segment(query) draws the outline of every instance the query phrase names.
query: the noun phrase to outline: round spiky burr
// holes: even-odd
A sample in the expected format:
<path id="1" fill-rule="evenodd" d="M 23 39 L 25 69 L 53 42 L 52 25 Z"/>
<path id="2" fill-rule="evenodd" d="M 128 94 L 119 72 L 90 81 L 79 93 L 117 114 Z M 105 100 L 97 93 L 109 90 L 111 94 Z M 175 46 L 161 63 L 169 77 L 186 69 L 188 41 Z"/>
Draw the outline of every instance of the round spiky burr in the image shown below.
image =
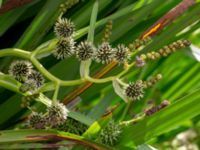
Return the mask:
<path id="1" fill-rule="evenodd" d="M 30 128 L 39 129 L 44 129 L 45 127 L 45 117 L 44 119 L 43 114 L 39 114 L 39 113 L 34 112 L 30 115 L 29 119 L 28 124 Z"/>
<path id="2" fill-rule="evenodd" d="M 36 81 L 32 79 L 28 80 L 27 80 L 20 86 L 19 90 L 24 93 L 27 92 L 35 93 L 37 90 L 38 89 Z"/>
<path id="3" fill-rule="evenodd" d="M 112 48 L 109 44 L 110 43 L 104 42 L 98 47 L 98 49 L 96 53 L 96 61 L 99 62 L 104 63 L 102 64 L 106 63 L 110 63 L 114 58 L 115 53 L 115 49 Z"/>
<path id="4" fill-rule="evenodd" d="M 24 82 L 25 80 L 32 70 L 33 66 L 32 65 L 29 61 L 22 60 L 18 60 L 13 62 L 12 63 L 9 68 L 9 71 L 8 71 L 10 75 L 11 75 L 17 80 L 20 82 Z"/>
<path id="5" fill-rule="evenodd" d="M 41 73 L 37 72 L 39 71 L 32 70 L 30 74 L 28 75 L 28 79 L 31 80 L 35 80 L 37 87 L 37 88 L 41 87 L 44 83 L 44 78 Z"/>
<path id="6" fill-rule="evenodd" d="M 68 57 L 74 54 L 74 42 L 72 38 L 67 38 L 63 39 L 60 39 L 57 44 L 55 50 L 54 48 L 53 55 L 58 59 L 63 59 Z"/>
<path id="7" fill-rule="evenodd" d="M 143 90 L 144 86 L 143 88 L 143 82 L 141 80 L 137 80 L 139 81 L 129 83 L 127 87 L 125 89 L 125 94 L 129 99 L 134 100 L 138 100 L 142 98 L 143 96 L 144 91 Z"/>
<path id="8" fill-rule="evenodd" d="M 115 60 L 119 63 L 125 63 L 130 57 L 129 49 L 126 47 L 124 46 L 126 45 L 120 44 L 119 44 L 116 49 L 115 51 L 115 55 L 114 56 Z"/>
<path id="9" fill-rule="evenodd" d="M 46 118 L 47 124 L 51 127 L 57 127 L 59 125 L 63 124 L 67 118 L 68 112 L 68 110 L 63 104 L 58 102 L 53 102 L 51 106 L 47 108 L 47 114 Z"/>
<path id="10" fill-rule="evenodd" d="M 59 125 L 57 129 L 63 131 L 79 135 L 82 135 L 88 128 L 88 126 L 72 118 L 68 117 L 63 124 Z"/>
<path id="11" fill-rule="evenodd" d="M 113 120 L 109 122 L 107 126 L 103 129 L 102 129 L 98 138 L 98 140 L 102 143 L 110 146 L 114 146 L 115 145 L 119 142 L 122 131 L 122 130 L 121 126 L 117 123 L 116 124 Z"/>
<path id="12" fill-rule="evenodd" d="M 76 50 L 75 52 L 78 59 L 82 61 L 83 61 L 93 58 L 95 50 L 95 48 L 92 44 L 91 42 L 83 41 L 85 42 L 81 42 L 78 46 L 77 44 Z"/>
<path id="13" fill-rule="evenodd" d="M 74 34 L 75 27 L 74 23 L 69 20 L 68 19 L 59 17 L 56 23 L 55 24 L 54 31 L 56 35 L 57 36 L 63 38 L 67 38 L 71 36 L 72 36 L 73 32 Z"/>

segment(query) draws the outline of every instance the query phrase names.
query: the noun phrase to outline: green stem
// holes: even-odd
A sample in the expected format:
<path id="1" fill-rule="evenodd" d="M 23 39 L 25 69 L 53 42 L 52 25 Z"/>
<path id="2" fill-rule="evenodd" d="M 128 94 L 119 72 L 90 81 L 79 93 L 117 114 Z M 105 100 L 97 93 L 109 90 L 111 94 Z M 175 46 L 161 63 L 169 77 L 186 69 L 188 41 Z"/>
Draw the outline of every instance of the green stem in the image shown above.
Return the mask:
<path id="1" fill-rule="evenodd" d="M 47 42 L 45 42 L 45 43 L 41 45 L 36 49 L 32 52 L 32 56 L 33 56 L 39 59 L 44 58 L 42 57 L 47 56 L 51 54 L 52 50 L 54 50 L 54 48 L 55 48 L 58 41 L 58 39 L 54 39 L 52 40 L 51 40 Z"/>
<path id="2" fill-rule="evenodd" d="M 104 78 L 98 79 L 93 78 L 89 76 L 86 77 L 86 81 L 87 80 L 94 83 L 101 83 L 110 82 L 114 80 L 116 80 L 120 78 L 128 72 L 135 64 L 136 63 L 133 63 L 131 64 L 124 70 L 118 74 L 117 75 Z"/>
<path id="3" fill-rule="evenodd" d="M 115 76 L 111 76 L 106 78 L 100 79 L 95 79 L 91 77 L 88 76 L 84 79 L 80 79 L 67 81 L 61 80 L 53 75 L 45 68 L 41 65 L 41 63 L 33 56 L 36 55 L 38 51 L 39 52 L 38 50 L 34 51 L 33 53 L 25 51 L 20 49 L 11 48 L 9 49 L 4 49 L 0 51 L 0 57 L 7 56 L 15 56 L 30 60 L 37 69 L 48 79 L 54 82 L 55 83 L 60 83 L 60 86 L 70 86 L 82 84 L 83 82 L 88 81 L 96 83 L 103 83 L 115 80 L 115 79 L 119 78 L 128 72 L 134 65 L 134 63 L 128 66 L 129 67 L 117 75 Z M 49 50 L 53 47 L 53 43 L 51 47 L 50 45 L 47 49 Z M 33 54 L 35 55 L 32 55 Z"/>
<path id="4" fill-rule="evenodd" d="M 111 76 L 106 78 L 98 79 L 93 78 L 89 76 L 88 77 L 87 75 L 86 80 L 94 83 L 101 83 L 110 82 L 114 80 L 116 80 L 117 77 L 115 76 Z"/>
<path id="5" fill-rule="evenodd" d="M 131 63 L 130 66 L 129 64 L 127 68 L 117 75 L 117 78 L 120 78 L 128 72 L 135 64 L 136 63 Z"/>
<path id="6" fill-rule="evenodd" d="M 9 49 L 4 49 L 0 50 L 0 57 L 9 56 L 15 56 L 20 57 L 26 59 L 30 59 L 31 55 L 31 53 L 20 49 L 14 48 L 7 48 Z"/>
<path id="7" fill-rule="evenodd" d="M 145 114 L 142 115 L 136 118 L 126 121 L 123 121 L 119 124 L 124 125 L 125 125 L 128 126 L 126 125 L 137 123 L 139 121 L 143 120 L 145 118 Z"/>
<path id="8" fill-rule="evenodd" d="M 38 60 L 33 57 L 32 56 L 31 61 L 34 65 L 44 76 L 50 80 L 55 82 L 59 82 L 60 80 L 56 77 L 50 73 L 47 71 L 49 70 L 47 70 L 42 66 Z"/>
<path id="9" fill-rule="evenodd" d="M 73 80 L 67 81 L 61 80 L 53 75 L 41 65 L 37 59 L 33 58 L 31 60 L 35 67 L 47 78 L 52 81 L 56 83 L 60 83 L 61 86 L 71 86 L 80 84 L 84 82 L 84 80 L 82 79 Z"/>
<path id="10" fill-rule="evenodd" d="M 120 119 L 120 121 L 123 121 L 125 118 L 127 114 L 132 103 L 132 101 L 128 101 L 128 103 L 126 105 L 124 110 Z"/>
<path id="11" fill-rule="evenodd" d="M 88 37 L 87 38 L 88 42 L 89 42 L 93 43 L 94 41 L 94 39 L 95 25 L 96 21 L 98 12 L 99 3 L 98 0 L 96 0 L 93 6 L 91 17 L 90 21 L 90 25 L 88 33 Z M 88 61 L 81 61 L 80 68 L 80 76 L 84 78 L 86 78 L 88 75 L 89 77 L 90 71 L 91 60 L 86 60 Z"/>
<path id="12" fill-rule="evenodd" d="M 127 84 L 123 82 L 123 81 L 118 78 L 115 80 L 121 85 L 125 87 L 127 86 Z"/>
<path id="13" fill-rule="evenodd" d="M 60 84 L 59 83 L 56 83 L 55 92 L 54 90 L 53 100 L 52 98 L 53 102 L 55 102 L 57 101 L 58 94 L 59 92 Z"/>

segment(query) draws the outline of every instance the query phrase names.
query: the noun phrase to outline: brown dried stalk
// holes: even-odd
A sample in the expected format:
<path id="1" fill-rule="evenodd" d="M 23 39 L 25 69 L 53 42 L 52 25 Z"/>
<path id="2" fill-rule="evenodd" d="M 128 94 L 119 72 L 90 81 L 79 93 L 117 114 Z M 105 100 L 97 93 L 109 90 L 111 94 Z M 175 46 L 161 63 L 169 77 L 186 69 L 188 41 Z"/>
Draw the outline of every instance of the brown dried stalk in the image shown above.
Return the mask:
<path id="1" fill-rule="evenodd" d="M 0 9 L 0 15 L 1 15 L 11 10 L 19 7 L 29 3 L 33 1 L 34 0 L 10 0 L 6 1 L 6 2 Z"/>

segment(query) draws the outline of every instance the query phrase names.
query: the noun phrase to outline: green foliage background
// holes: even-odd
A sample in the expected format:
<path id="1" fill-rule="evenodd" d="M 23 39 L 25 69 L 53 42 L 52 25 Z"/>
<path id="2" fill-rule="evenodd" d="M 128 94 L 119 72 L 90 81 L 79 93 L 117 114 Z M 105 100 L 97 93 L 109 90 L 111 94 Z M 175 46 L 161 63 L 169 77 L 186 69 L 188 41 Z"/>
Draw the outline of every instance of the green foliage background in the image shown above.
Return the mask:
<path id="1" fill-rule="evenodd" d="M 149 77 L 158 73 L 162 73 L 163 79 L 155 86 L 147 91 L 144 98 L 140 101 L 134 102 L 129 106 L 114 93 L 111 82 L 103 84 L 94 84 L 76 98 L 82 101 L 76 105 L 76 111 L 70 115 L 81 122 L 92 126 L 83 136 L 78 137 L 65 133 L 61 133 L 57 131 L 49 131 L 48 134 L 66 135 L 66 137 L 81 138 L 88 140 L 97 133 L 106 119 L 101 117 L 106 111 L 109 108 L 117 105 L 112 114 L 115 120 L 128 120 L 132 118 L 134 114 L 140 113 L 144 108 L 148 100 L 153 100 L 158 104 L 163 100 L 167 99 L 172 103 L 170 106 L 150 117 L 147 117 L 135 125 L 131 125 L 126 127 L 120 142 L 115 148 L 101 146 L 107 149 L 115 149 L 126 150 L 134 148 L 138 145 L 145 143 L 151 144 L 157 146 L 164 141 L 168 141 L 178 133 L 192 127 L 199 130 L 200 98 L 200 74 L 199 76 L 200 65 L 196 59 L 192 56 L 192 52 L 190 48 L 175 53 L 166 58 L 151 62 L 141 69 L 134 68 L 127 73 L 126 80 L 133 81 L 140 79 L 146 80 Z M 97 45 L 101 39 L 103 28 L 106 22 L 111 19 L 113 20 L 113 31 L 110 42 L 114 45 L 120 43 L 128 44 L 138 37 L 152 25 L 156 21 L 171 9 L 178 4 L 182 0 L 169 0 L 165 1 L 157 0 L 100 0 L 99 5 L 98 16 L 96 24 L 94 41 Z M 1 49 L 9 47 L 15 47 L 29 51 L 33 51 L 42 43 L 55 38 L 53 32 L 53 25 L 59 14 L 59 6 L 66 0 L 34 0 L 33 2 L 0 15 L 0 34 L 1 38 L 0 45 Z M 188 39 L 196 46 L 200 46 L 199 41 L 200 36 L 199 27 L 200 4 L 197 0 L 195 5 L 153 37 L 153 41 L 142 50 L 142 52 L 157 50 L 163 46 L 171 42 L 181 38 Z M 12 129 L 19 126 L 23 119 L 30 112 L 20 107 L 22 96 L 0 86 L 0 129 L 5 130 Z M 94 0 L 86 0 L 80 2 L 67 11 L 64 16 L 71 19 L 75 23 L 77 32 L 75 38 L 79 41 L 86 38 L 87 33 Z M 75 58 L 70 58 L 62 61 L 58 61 L 51 56 L 41 60 L 41 63 L 54 75 L 64 80 L 69 80 L 79 78 L 79 63 Z M 0 135 L 0 143 L 17 141 L 30 134 L 40 134 L 40 131 L 9 131 L 2 131 Z M 66 97 L 78 87 L 61 87 L 59 94 L 59 99 L 66 101 Z M 12 57 L 0 58 L 0 68 L 5 74 L 10 63 L 14 58 Z M 102 66 L 94 63 L 91 67 L 91 74 L 95 74 Z M 114 75 L 123 68 L 117 67 L 110 72 L 105 76 Z M 6 77 L 1 76 L 0 79 L 0 85 L 2 85 Z M 52 97 L 52 92 L 45 93 L 48 97 Z M 37 107 L 43 109 L 42 105 L 34 103 Z M 13 34 L 12 32 L 19 29 L 21 29 Z M 16 139 L 9 139 L 14 136 Z M 48 131 L 41 131 L 45 133 Z"/>

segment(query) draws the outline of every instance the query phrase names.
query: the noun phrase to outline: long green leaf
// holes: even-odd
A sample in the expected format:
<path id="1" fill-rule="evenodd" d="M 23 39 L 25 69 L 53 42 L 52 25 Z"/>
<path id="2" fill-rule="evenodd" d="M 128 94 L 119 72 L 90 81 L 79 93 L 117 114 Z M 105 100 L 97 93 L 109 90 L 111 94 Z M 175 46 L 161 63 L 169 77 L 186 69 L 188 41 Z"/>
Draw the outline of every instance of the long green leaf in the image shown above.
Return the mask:
<path id="1" fill-rule="evenodd" d="M 200 106 L 199 100 L 200 96 L 200 89 L 197 90 L 191 94 L 184 97 L 180 99 L 176 102 L 170 106 L 153 115 L 154 116 L 147 117 L 139 123 L 125 127 L 125 128 L 122 139 L 120 143 L 120 145 L 126 145 L 127 143 L 131 143 L 134 145 L 139 145 L 150 140 L 154 137 L 175 128 L 175 127 L 179 126 L 184 122 L 189 119 L 196 116 L 196 115 L 200 114 L 200 110 L 199 112 Z"/>
<path id="2" fill-rule="evenodd" d="M 86 139 L 86 138 L 72 134 L 66 132 L 62 132 L 53 130 L 3 130 L 5 131 L 0 131 L 0 144 L 10 143 L 17 142 L 24 142 L 39 141 L 58 140 L 58 139 L 62 140 L 66 140 L 73 141 L 79 144 L 86 145 L 86 146 L 101 150 L 115 150 L 112 148 Z"/>

